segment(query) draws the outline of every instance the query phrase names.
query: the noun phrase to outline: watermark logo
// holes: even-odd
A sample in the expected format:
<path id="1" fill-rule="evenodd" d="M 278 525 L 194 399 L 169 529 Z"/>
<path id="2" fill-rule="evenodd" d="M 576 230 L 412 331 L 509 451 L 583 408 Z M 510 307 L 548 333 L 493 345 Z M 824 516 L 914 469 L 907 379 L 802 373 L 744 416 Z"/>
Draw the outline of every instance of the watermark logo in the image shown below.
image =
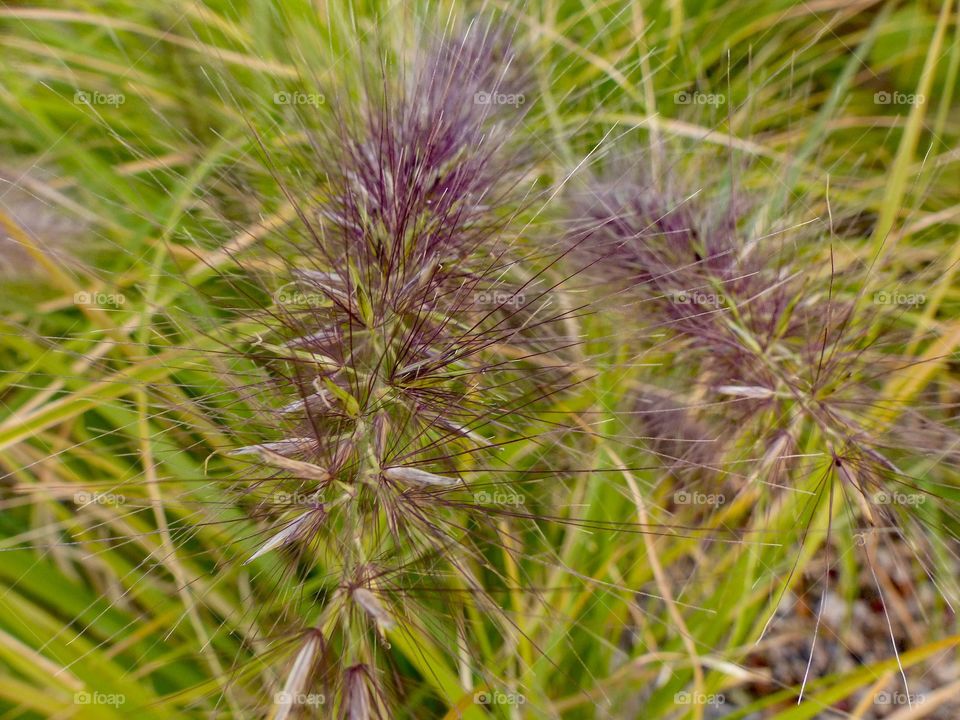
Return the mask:
<path id="1" fill-rule="evenodd" d="M 874 94 L 874 103 L 880 105 L 906 105 L 911 106 L 924 104 L 926 99 L 923 94 L 909 94 L 896 91 L 891 93 L 886 91 L 879 91 Z"/>
<path id="2" fill-rule="evenodd" d="M 927 499 L 927 495 L 918 493 L 909 494 L 894 492 L 881 491 L 873 496 L 874 502 L 879 505 L 894 505 L 916 507 L 924 504 Z"/>
<path id="3" fill-rule="evenodd" d="M 873 299 L 875 304 L 890 305 L 918 306 L 925 303 L 926 299 L 924 293 L 904 293 L 897 291 L 890 291 L 882 290 L 875 293 Z"/>
<path id="4" fill-rule="evenodd" d="M 274 694 L 274 703 L 278 706 L 323 706 L 326 702 L 326 698 L 324 694 L 316 693 L 294 693 L 285 691 L 281 691 Z"/>
<path id="5" fill-rule="evenodd" d="M 688 92 L 690 91 L 680 91 L 674 94 L 674 102 L 679 105 L 706 105 L 717 106 L 725 104 L 726 98 L 724 94 L 705 93 L 698 91 Z"/>
<path id="6" fill-rule="evenodd" d="M 512 306 L 516 307 L 525 304 L 525 295 L 522 293 L 510 293 L 495 291 L 479 293 L 476 297 L 476 302 L 481 305 Z"/>
<path id="7" fill-rule="evenodd" d="M 82 691 L 74 694 L 74 704 L 79 705 L 103 705 L 117 707 L 126 703 L 126 698 L 124 694 L 118 693 L 105 693 L 98 691 Z"/>
<path id="8" fill-rule="evenodd" d="M 725 299 L 723 295 L 716 293 L 711 293 L 694 290 L 678 290 L 667 293 L 668 300 L 676 304 L 688 304 L 716 308 L 721 307 L 725 304 Z"/>
<path id="9" fill-rule="evenodd" d="M 118 307 L 126 303 L 126 297 L 121 293 L 90 292 L 86 291 L 81 291 L 74 294 L 73 299 L 75 305 L 80 306 Z"/>
<path id="10" fill-rule="evenodd" d="M 285 305 L 312 306 L 319 306 L 323 304 L 325 297 L 322 293 L 314 292 L 306 292 L 301 289 L 295 281 L 284 285 L 274 293 L 274 299 L 276 303 Z"/>
<path id="11" fill-rule="evenodd" d="M 482 705 L 522 705 L 526 703 L 526 699 L 524 695 L 519 693 L 506 693 L 499 691 L 483 691 L 477 692 L 474 696 L 474 703 Z"/>
<path id="12" fill-rule="evenodd" d="M 77 89 L 72 100 L 75 104 L 93 106 L 93 105 L 117 107 L 124 104 L 126 99 L 124 93 L 105 93 L 98 91 L 88 91 Z"/>
<path id="13" fill-rule="evenodd" d="M 272 502 L 278 505 L 293 505 L 297 506 L 304 505 L 311 505 L 315 502 L 309 495 L 295 492 L 291 493 L 279 491 L 272 494 Z"/>
<path id="14" fill-rule="evenodd" d="M 125 495 L 112 493 L 95 493 L 87 491 L 81 491 L 74 494 L 74 503 L 81 507 L 91 505 L 118 506 L 126 503 Z"/>
<path id="15" fill-rule="evenodd" d="M 517 107 L 525 103 L 525 95 L 521 93 L 509 93 L 489 92 L 481 91 L 474 94 L 473 101 L 475 105 L 493 105 L 498 106 L 505 105 Z"/>
<path id="16" fill-rule="evenodd" d="M 525 496 L 513 492 L 497 491 L 493 492 L 481 491 L 474 494 L 474 502 L 481 504 L 486 504 L 509 505 L 519 506 L 525 504 Z"/>
<path id="17" fill-rule="evenodd" d="M 678 505 L 703 505 L 718 506 L 725 503 L 725 494 L 679 491 L 673 495 L 674 503 Z"/>
<path id="18" fill-rule="evenodd" d="M 893 692 L 881 691 L 874 698 L 875 704 L 882 705 L 915 705 L 922 704 L 926 699 L 924 694 L 920 693 L 906 693 L 897 691 Z"/>
<path id="19" fill-rule="evenodd" d="M 702 705 L 719 706 L 725 704 L 726 700 L 723 694 L 682 691 L 675 694 L 674 699 L 675 704 L 680 705 Z"/>
<path id="20" fill-rule="evenodd" d="M 297 91 L 292 92 L 284 91 L 278 91 L 273 94 L 273 104 L 278 105 L 305 106 L 310 106 L 317 107 L 325 103 L 325 96 L 321 93 L 308 93 Z"/>

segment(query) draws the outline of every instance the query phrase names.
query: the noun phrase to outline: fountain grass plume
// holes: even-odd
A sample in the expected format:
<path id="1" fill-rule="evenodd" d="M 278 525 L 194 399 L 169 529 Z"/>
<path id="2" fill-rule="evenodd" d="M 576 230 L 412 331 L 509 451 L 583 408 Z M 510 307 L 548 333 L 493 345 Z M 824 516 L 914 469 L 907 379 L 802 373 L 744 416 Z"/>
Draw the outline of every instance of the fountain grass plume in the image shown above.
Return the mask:
<path id="1" fill-rule="evenodd" d="M 470 656 L 462 617 L 467 604 L 485 609 L 496 625 L 511 626 L 488 587 L 507 583 L 503 569 L 489 563 L 482 550 L 487 543 L 513 553 L 519 545 L 504 534 L 503 519 L 538 520 L 534 511 L 484 501 L 489 493 L 523 497 L 497 456 L 507 443 L 544 441 L 558 426 L 539 417 L 537 409 L 576 382 L 556 350 L 571 343 L 561 332 L 569 311 L 551 301 L 547 271 L 554 261 L 532 260 L 515 235 L 531 189 L 528 154 L 517 149 L 523 108 L 491 102 L 491 97 L 514 96 L 523 87 L 510 32 L 496 21 L 474 21 L 464 31 L 429 40 L 409 65 L 384 62 L 365 76 L 359 98 L 348 91 L 331 104 L 328 120 L 308 133 L 321 170 L 314 186 L 275 168 L 275 176 L 295 209 L 299 227 L 282 252 L 284 269 L 272 305 L 253 317 L 244 357 L 266 370 L 268 381 L 254 389 L 262 423 L 244 436 L 254 438 L 227 453 L 249 465 L 237 482 L 240 498 L 263 532 L 247 563 L 276 555 L 281 567 L 313 585 L 318 563 L 329 570 L 320 583 L 314 621 L 294 633 L 274 717 L 284 719 L 296 710 L 294 699 L 319 686 L 329 688 L 331 711 L 344 718 L 388 717 L 391 699 L 403 694 L 391 671 L 390 638 L 435 638 L 438 645 L 454 643 Z M 446 600 L 440 616 L 428 602 L 440 592 Z"/>
<path id="2" fill-rule="evenodd" d="M 810 499 L 798 505 L 798 522 L 809 531 L 822 508 L 830 519 L 841 506 L 849 510 L 836 520 L 859 538 L 889 534 L 905 538 L 950 603 L 959 598 L 953 574 L 935 570 L 952 551 L 942 533 L 927 532 L 933 525 L 950 533 L 958 519 L 954 494 L 959 436 L 953 406 L 936 401 L 937 388 L 920 389 L 916 401 L 896 392 L 917 363 L 891 349 L 903 346 L 903 308 L 883 300 L 886 290 L 865 297 L 864 288 L 873 286 L 869 268 L 853 265 L 837 268 L 827 223 L 785 225 L 762 231 L 751 208 L 760 206 L 726 189 L 696 189 L 678 195 L 634 173 L 625 177 L 593 177 L 575 202 L 568 244 L 590 261 L 593 273 L 616 284 L 618 300 L 629 299 L 630 315 L 643 317 L 643 331 L 656 328 L 658 357 L 672 357 L 690 371 L 664 387 L 638 395 L 633 410 L 643 434 L 661 437 L 647 448 L 694 489 L 725 493 L 729 499 L 754 498 L 759 515 L 770 502 L 784 502 L 784 495 L 805 494 Z"/>

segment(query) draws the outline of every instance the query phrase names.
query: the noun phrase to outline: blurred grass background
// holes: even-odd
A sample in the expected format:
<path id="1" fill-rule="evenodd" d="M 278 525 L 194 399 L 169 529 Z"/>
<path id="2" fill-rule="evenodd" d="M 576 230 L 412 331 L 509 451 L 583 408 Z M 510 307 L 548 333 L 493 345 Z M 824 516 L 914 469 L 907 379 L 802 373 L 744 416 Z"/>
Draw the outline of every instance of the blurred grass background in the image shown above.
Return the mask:
<path id="1" fill-rule="evenodd" d="M 470 3 L 174 1 L 155 5 L 131 2 L 5 3 L 0 8 L 0 235 L 0 473 L 0 718 L 263 717 L 278 670 L 262 639 L 290 609 L 266 557 L 245 568 L 254 529 L 217 483 L 237 470 L 214 452 L 231 445 L 238 417 L 256 423 L 240 387 L 259 371 L 218 351 L 239 331 L 236 309 L 256 306 L 256 297 L 236 291 L 244 273 L 271 272 L 271 232 L 283 233 L 294 215 L 267 170 L 267 160 L 311 173 L 298 109 L 276 102 L 277 93 L 312 93 L 355 76 L 357 39 L 387 35 L 402 57 L 404 28 L 484 8 Z M 937 360 L 916 365 L 886 388 L 891 401 L 907 402 L 935 382 L 955 399 L 960 245 L 960 26 L 957 3 L 845 1 L 651 2 L 540 0 L 491 6 L 513 17 L 538 58 L 526 131 L 541 160 L 531 170 L 546 185 L 561 181 L 595 150 L 640 157 L 655 178 L 675 173 L 706 185 L 736 182 L 758 200 L 768 225 L 834 215 L 836 266 L 867 268 L 871 286 L 925 293 L 927 301 L 901 317 L 915 339 L 902 352 Z M 584 531 L 570 524 L 546 529 L 556 556 L 512 571 L 547 593 L 510 596 L 516 635 L 477 648 L 527 703 L 482 709 L 459 687 L 457 655 L 424 639 L 421 649 L 394 642 L 410 690 L 402 710 L 408 717 L 474 717 L 677 718 L 957 717 L 956 620 L 935 595 L 918 589 L 928 615 L 913 619 L 899 660 L 886 639 L 859 643 L 862 627 L 848 620 L 861 596 L 862 572 L 851 560 L 838 563 L 839 621 L 827 631 L 838 646 L 865 647 L 856 663 L 831 658 L 796 705 L 798 681 L 771 653 L 786 647 L 805 662 L 819 597 L 804 595 L 818 571 L 817 538 L 801 546 L 797 504 L 782 502 L 759 519 L 750 514 L 749 498 L 696 521 L 718 528 L 775 532 L 778 544 L 704 542 L 694 539 Z M 663 509 L 675 489 L 659 470 L 570 474 L 548 490 L 575 516 L 614 522 L 683 522 Z M 583 423 L 618 425 L 623 387 L 644 385 L 651 371 L 616 326 L 600 317 L 582 319 L 584 372 L 596 373 L 556 410 L 580 414 Z M 598 440 L 565 451 L 586 467 L 646 467 L 652 458 L 632 444 Z M 898 661 L 919 685 L 933 683 L 923 704 L 877 706 L 876 692 L 897 690 Z M 756 646 L 788 577 L 793 602 Z M 546 461 L 522 446 L 503 459 L 518 469 Z M 644 490 L 646 519 L 624 497 L 631 482 Z M 725 703 L 678 703 L 678 692 L 725 697 Z M 599 581 L 572 585 L 562 566 Z M 697 176 L 717 163 L 730 168 L 723 177 Z M 539 230 L 548 237 L 558 226 L 548 213 Z M 948 671 L 946 680 L 929 681 L 931 664 Z M 916 566 L 906 583 L 929 584 Z M 242 598 L 259 597 L 255 614 Z M 713 94 L 724 102 L 689 100 Z"/>

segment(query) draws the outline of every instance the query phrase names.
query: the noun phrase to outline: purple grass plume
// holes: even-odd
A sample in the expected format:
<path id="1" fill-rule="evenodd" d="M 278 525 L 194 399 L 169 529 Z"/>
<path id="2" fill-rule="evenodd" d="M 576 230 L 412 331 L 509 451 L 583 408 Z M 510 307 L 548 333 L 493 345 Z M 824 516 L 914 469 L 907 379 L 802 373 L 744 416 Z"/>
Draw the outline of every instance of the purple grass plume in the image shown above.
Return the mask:
<path id="1" fill-rule="evenodd" d="M 662 374 L 660 387 L 640 392 L 630 412 L 640 419 L 638 435 L 657 437 L 645 448 L 689 487 L 731 500 L 745 495 L 755 500 L 755 511 L 803 492 L 812 499 L 799 507 L 804 538 L 817 509 L 829 503 L 837 526 L 844 523 L 861 547 L 872 538 L 905 541 L 949 604 L 960 598 L 955 578 L 936 559 L 956 553 L 950 545 L 958 518 L 955 499 L 960 436 L 952 406 L 937 400 L 938 389 L 919 387 L 914 396 L 898 393 L 918 364 L 892 350 L 904 344 L 898 323 L 904 310 L 864 294 L 872 279 L 867 268 L 836 264 L 828 222 L 758 232 L 751 204 L 728 191 L 707 189 L 680 195 L 630 174 L 590 179 L 582 196 L 574 201 L 573 222 L 566 242 L 576 256 L 587 259 L 596 278 L 615 287 L 614 296 L 657 342 L 656 352 L 669 354 L 684 372 Z M 848 512 L 833 514 L 843 504 Z"/>
<path id="2" fill-rule="evenodd" d="M 536 520 L 529 510 L 477 501 L 478 490 L 512 493 L 514 475 L 499 460 L 507 444 L 533 439 L 545 431 L 536 409 L 573 382 L 552 353 L 566 342 L 560 333 L 568 311 L 551 306 L 543 268 L 522 261 L 526 252 L 516 238 L 517 219 L 528 205 L 529 162 L 520 142 L 522 107 L 491 103 L 488 97 L 520 93 L 524 80 L 510 34 L 494 22 L 477 22 L 459 34 L 424 40 L 411 66 L 383 65 L 366 77 L 359 101 L 346 91 L 322 126 L 309 134 L 323 173 L 319 188 L 304 188 L 278 170 L 276 177 L 296 209 L 299 230 L 283 260 L 287 270 L 274 304 L 259 316 L 246 356 L 269 371 L 270 381 L 256 390 L 262 420 L 249 435 L 255 440 L 227 452 L 250 467 L 237 484 L 262 532 L 247 561 L 252 564 L 272 557 L 287 572 L 316 584 L 316 565 L 327 571 L 307 628 L 292 616 L 293 638 L 278 690 L 285 701 L 322 689 L 330 715 L 355 720 L 386 717 L 403 690 L 391 668 L 391 637 L 430 638 L 449 648 L 451 633 L 466 645 L 461 620 L 466 602 L 485 609 L 497 625 L 510 625 L 488 587 L 506 582 L 481 552 L 485 542 L 504 547 L 498 522 L 506 517 Z M 274 704 L 274 718 L 291 717 L 296 708 L 288 702 Z M 441 614 L 430 606 L 443 597 Z"/>

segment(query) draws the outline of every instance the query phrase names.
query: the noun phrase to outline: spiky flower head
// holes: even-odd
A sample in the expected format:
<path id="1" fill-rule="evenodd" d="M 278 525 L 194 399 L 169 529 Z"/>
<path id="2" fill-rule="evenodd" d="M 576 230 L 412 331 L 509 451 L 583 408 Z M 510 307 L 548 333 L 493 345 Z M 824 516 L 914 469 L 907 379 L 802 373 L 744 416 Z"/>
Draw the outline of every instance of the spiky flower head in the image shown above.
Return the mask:
<path id="1" fill-rule="evenodd" d="M 298 222 L 273 305 L 254 320 L 246 355 L 269 372 L 269 382 L 257 388 L 260 424 L 236 435 L 255 439 L 227 452 L 249 466 L 238 485 L 263 533 L 249 561 L 274 555 L 304 583 L 321 585 L 309 632 L 286 662 L 287 686 L 305 687 L 320 680 L 308 671 L 318 653 L 334 659 L 337 714 L 348 718 L 385 717 L 390 678 L 390 636 L 395 633 L 448 640 L 450 630 L 424 609 L 432 593 L 445 593 L 445 618 L 455 619 L 462 600 L 495 607 L 479 574 L 487 564 L 480 549 L 484 542 L 503 543 L 497 521 L 507 512 L 473 498 L 478 476 L 484 488 L 510 486 L 510 473 L 493 474 L 501 447 L 537 433 L 536 407 L 567 384 L 565 368 L 554 368 L 548 353 L 566 342 L 556 328 L 567 311 L 550 307 L 541 262 L 516 262 L 530 256 L 514 234 L 532 179 L 524 152 L 516 151 L 522 108 L 490 102 L 490 97 L 519 92 L 521 75 L 515 67 L 510 35 L 497 24 L 472 23 L 464 32 L 425 43 L 422 53 L 403 72 L 379 67 L 378 82 L 365 85 L 358 101 L 347 92 L 334 103 L 331 119 L 310 131 L 324 170 L 316 187 L 302 187 L 278 171 L 277 179 L 293 202 Z"/>
<path id="2" fill-rule="evenodd" d="M 804 493 L 812 499 L 801 508 L 799 523 L 808 523 L 820 507 L 848 505 L 851 532 L 889 532 L 905 537 L 932 574 L 933 557 L 923 525 L 944 522 L 921 507 L 928 501 L 953 516 L 947 487 L 955 467 L 952 450 L 960 441 L 950 409 L 935 403 L 907 406 L 901 376 L 910 374 L 911 365 L 888 349 L 896 337 L 897 307 L 870 302 L 863 289 L 871 284 L 862 267 L 837 267 L 824 236 L 830 226 L 805 223 L 762 231 L 748 209 L 754 205 L 723 191 L 691 186 L 687 193 L 675 194 L 636 174 L 592 181 L 578 204 L 568 244 L 591 260 L 594 273 L 619 282 L 617 299 L 631 298 L 630 312 L 643 318 L 642 331 L 656 338 L 657 351 L 668 346 L 689 372 L 662 387 L 639 392 L 633 411 L 642 421 L 642 434 L 656 436 L 649 449 L 693 487 L 735 498 Z M 955 583 L 944 577 L 950 597 L 956 597 Z"/>

